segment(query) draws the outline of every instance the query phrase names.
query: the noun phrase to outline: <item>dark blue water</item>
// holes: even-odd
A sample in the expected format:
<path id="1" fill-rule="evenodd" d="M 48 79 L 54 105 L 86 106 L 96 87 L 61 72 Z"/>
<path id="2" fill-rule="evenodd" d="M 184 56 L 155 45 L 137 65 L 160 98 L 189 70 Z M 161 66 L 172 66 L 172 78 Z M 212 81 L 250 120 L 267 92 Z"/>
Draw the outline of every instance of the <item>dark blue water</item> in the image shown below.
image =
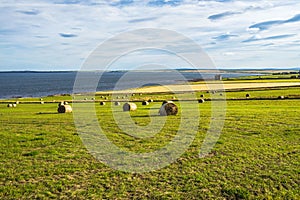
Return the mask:
<path id="1" fill-rule="evenodd" d="M 0 75 L 0 99 L 20 97 L 37 97 L 61 94 L 72 94 L 77 72 L 45 72 L 41 73 L 33 72 L 2 72 Z M 166 84 L 170 84 L 182 81 L 185 79 L 190 80 L 202 78 L 213 78 L 215 74 L 201 74 L 193 72 L 181 72 L 184 78 L 179 77 L 172 72 L 131 72 L 126 78 L 118 87 L 117 89 L 126 89 L 144 85 Z M 94 80 L 90 83 L 85 80 L 82 86 L 84 91 L 94 91 L 94 84 L 97 91 L 113 90 L 120 79 L 127 72 L 109 72 L 103 73 L 101 78 L 97 85 L 94 81 L 97 76 L 99 78 L 100 73 L 90 72 L 85 72 L 84 76 L 86 80 Z M 234 73 L 226 73 L 222 75 L 224 78 L 231 77 L 248 76 L 254 74 Z"/>

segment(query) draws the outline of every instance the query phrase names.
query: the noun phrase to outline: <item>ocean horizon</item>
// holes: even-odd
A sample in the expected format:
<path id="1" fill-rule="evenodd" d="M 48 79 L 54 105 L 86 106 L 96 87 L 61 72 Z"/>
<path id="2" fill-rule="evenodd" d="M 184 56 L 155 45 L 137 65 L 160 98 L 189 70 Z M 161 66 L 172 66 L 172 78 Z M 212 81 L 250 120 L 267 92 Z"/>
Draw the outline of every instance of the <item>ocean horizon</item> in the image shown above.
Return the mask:
<path id="1" fill-rule="evenodd" d="M 40 97 L 67 94 L 74 94 L 73 89 L 78 71 L 10 71 L 6 72 L 2 71 L 0 74 L 0 99 L 20 98 L 31 97 Z M 126 81 L 121 84 L 117 85 L 118 81 L 122 80 L 122 77 L 127 75 L 128 71 L 92 72 L 79 72 L 81 73 L 85 73 L 86 78 L 93 77 L 100 78 L 99 83 L 87 83 L 84 87 L 86 92 L 105 91 L 117 89 L 125 89 L 134 88 L 147 85 L 168 84 L 176 84 L 185 81 L 189 81 L 197 79 L 213 79 L 216 74 L 221 74 L 223 78 L 228 78 L 255 75 L 261 75 L 256 73 L 223 72 L 221 73 L 202 73 L 191 71 L 186 69 L 177 71 L 183 76 L 180 80 L 174 72 L 166 70 L 167 71 L 132 71 L 129 78 L 127 77 Z M 145 80 L 151 80 L 146 85 Z"/>

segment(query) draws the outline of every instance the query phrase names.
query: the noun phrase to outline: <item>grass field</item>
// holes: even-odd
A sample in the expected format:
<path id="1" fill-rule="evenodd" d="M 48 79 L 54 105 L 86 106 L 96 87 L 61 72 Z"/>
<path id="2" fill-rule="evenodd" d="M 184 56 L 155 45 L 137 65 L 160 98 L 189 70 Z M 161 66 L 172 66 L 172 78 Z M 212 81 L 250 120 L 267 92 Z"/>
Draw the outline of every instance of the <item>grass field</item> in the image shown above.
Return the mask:
<path id="1" fill-rule="evenodd" d="M 0 138 L 1 142 L 0 167 L 0 199 L 76 199 L 208 199 L 300 199 L 299 187 L 300 183 L 300 100 L 296 99 L 266 100 L 227 101 L 226 119 L 221 136 L 209 156 L 199 159 L 199 150 L 209 126 L 211 114 L 211 102 L 198 104 L 201 117 L 197 134 L 191 145 L 182 156 L 168 166 L 152 172 L 140 173 L 131 173 L 114 170 L 95 159 L 86 149 L 76 131 L 72 114 L 56 114 L 57 103 L 35 104 L 20 104 L 15 108 L 7 108 L 5 104 L 0 104 Z M 163 147 L 175 136 L 181 115 L 164 117 L 155 116 L 162 102 L 155 102 L 143 107 L 138 101 L 138 110 L 130 114 L 135 123 L 139 126 L 145 126 L 150 123 L 149 110 L 153 111 L 152 118 L 166 119 L 166 123 L 161 131 L 151 138 L 135 138 L 123 132 L 113 118 L 110 103 L 103 106 L 95 104 L 99 123 L 110 140 L 115 144 L 128 151 L 137 152 L 150 152 Z M 225 94 L 227 98 L 243 98 L 247 92 L 253 97 L 300 96 L 300 87 L 293 88 L 279 88 L 272 90 L 258 90 L 229 92 Z M 170 99 L 173 95 L 158 95 L 152 94 L 131 98 L 140 99 Z M 43 99 L 49 101 L 66 99 L 70 101 L 71 97 L 48 97 Z M 184 102 L 185 109 L 193 111 L 195 105 Z M 117 106 L 116 113 L 122 117 L 122 108 Z M 210 94 L 198 92 L 197 96 Z M 37 99 L 25 99 L 28 101 Z"/>

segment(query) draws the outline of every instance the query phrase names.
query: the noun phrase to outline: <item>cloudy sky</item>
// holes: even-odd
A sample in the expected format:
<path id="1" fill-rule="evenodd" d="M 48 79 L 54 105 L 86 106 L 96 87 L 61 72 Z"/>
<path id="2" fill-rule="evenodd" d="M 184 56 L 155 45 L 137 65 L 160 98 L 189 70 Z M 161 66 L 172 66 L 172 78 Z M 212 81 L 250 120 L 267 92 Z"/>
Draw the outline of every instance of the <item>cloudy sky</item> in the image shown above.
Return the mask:
<path id="1" fill-rule="evenodd" d="M 172 0 L 147 0 L 143 1 L 131 0 L 46 0 L 0 0 L 0 70 L 78 70 L 91 53 L 103 42 L 119 34 L 141 28 L 157 28 L 175 31 L 195 41 L 209 56 L 218 68 L 287 68 L 300 67 L 300 0 L 294 0 Z M 142 59 L 142 53 L 131 57 L 136 59 L 137 55 Z M 122 68 L 129 68 L 124 62 Z M 130 66 L 130 58 L 126 63 Z"/>

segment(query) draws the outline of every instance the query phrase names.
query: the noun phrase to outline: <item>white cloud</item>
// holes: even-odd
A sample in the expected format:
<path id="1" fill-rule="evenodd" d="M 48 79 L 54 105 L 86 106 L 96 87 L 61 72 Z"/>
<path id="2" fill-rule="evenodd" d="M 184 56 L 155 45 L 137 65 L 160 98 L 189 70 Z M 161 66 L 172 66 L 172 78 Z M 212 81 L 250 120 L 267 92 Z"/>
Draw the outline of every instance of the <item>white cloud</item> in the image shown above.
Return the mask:
<path id="1" fill-rule="evenodd" d="M 133 3 L 122 3 L 122 1 L 105 1 L 101 0 L 75 1 L 71 4 L 63 3 L 55 4 L 50 1 L 26 0 L 14 2 L 6 0 L 2 0 L 0 7 L 0 70 L 25 67 L 27 69 L 53 70 L 63 66 L 67 69 L 79 69 L 82 62 L 97 45 L 119 33 L 140 28 L 158 28 L 174 30 L 191 38 L 204 48 L 213 59 L 218 67 L 267 67 L 271 65 L 278 67 L 296 67 L 299 62 L 299 46 L 295 45 L 299 43 L 300 22 L 296 22 L 276 25 L 262 31 L 258 28 L 250 28 L 253 24 L 274 20 L 287 20 L 300 13 L 299 8 L 300 2 L 295 0 L 287 1 L 280 0 L 276 1 L 259 0 L 218 2 L 220 1 L 207 1 L 185 0 L 174 5 L 169 0 L 165 5 L 149 6 L 149 1 L 133 1 Z M 227 12 L 233 14 L 213 20 L 209 20 L 209 16 Z M 249 38 L 258 39 L 253 43 L 242 43 Z M 276 36 L 293 35 L 293 37 L 283 37 L 279 40 L 271 37 Z M 267 42 L 262 38 L 270 38 Z M 280 66 L 281 62 L 285 64 Z"/>

